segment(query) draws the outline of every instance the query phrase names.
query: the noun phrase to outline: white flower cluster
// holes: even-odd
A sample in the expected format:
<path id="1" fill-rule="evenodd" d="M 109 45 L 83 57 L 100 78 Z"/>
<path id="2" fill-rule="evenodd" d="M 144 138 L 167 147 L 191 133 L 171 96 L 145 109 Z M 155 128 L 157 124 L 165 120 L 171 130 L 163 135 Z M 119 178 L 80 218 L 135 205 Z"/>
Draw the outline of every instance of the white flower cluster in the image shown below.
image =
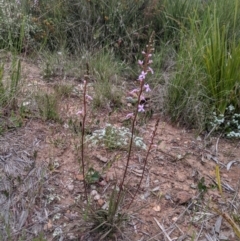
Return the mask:
<path id="1" fill-rule="evenodd" d="M 225 113 L 217 115 L 216 112 L 213 112 L 212 121 L 210 122 L 211 126 L 215 128 L 215 130 L 219 130 L 223 131 L 227 138 L 240 138 L 240 115 L 238 112 L 237 114 L 235 108 L 233 105 L 229 105 L 226 109 Z"/>
<path id="2" fill-rule="evenodd" d="M 103 128 L 98 130 L 95 130 L 92 134 L 87 136 L 87 142 L 91 142 L 92 147 L 93 146 L 99 146 L 97 145 L 103 146 L 110 149 L 115 149 L 120 148 L 120 149 L 129 147 L 128 146 L 131 135 L 131 133 L 129 129 L 124 127 L 116 127 L 110 124 L 105 124 L 107 125 Z M 133 142 L 136 147 L 146 150 L 148 148 L 147 147 L 143 141 L 143 139 L 137 136 L 133 136 Z"/>

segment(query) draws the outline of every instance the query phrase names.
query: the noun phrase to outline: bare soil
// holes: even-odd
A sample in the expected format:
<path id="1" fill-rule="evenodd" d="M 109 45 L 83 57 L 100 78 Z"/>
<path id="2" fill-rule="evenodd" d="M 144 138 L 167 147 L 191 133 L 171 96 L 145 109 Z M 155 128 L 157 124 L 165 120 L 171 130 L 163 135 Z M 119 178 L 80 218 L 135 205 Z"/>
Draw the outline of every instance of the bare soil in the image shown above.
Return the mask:
<path id="1" fill-rule="evenodd" d="M 144 178 L 133 204 L 129 209 L 126 208 L 136 190 L 143 168 L 146 151 L 136 148 L 132 154 L 125 184 L 125 195 L 119 211 L 129 215 L 122 231 L 115 235 L 112 239 L 108 238 L 103 240 L 137 240 L 141 241 L 160 240 L 197 240 L 201 241 L 218 240 L 225 240 L 234 241 L 238 239 L 228 218 L 229 216 L 238 226 L 240 219 L 240 144 L 238 140 L 228 140 L 220 137 L 210 137 L 206 139 L 204 135 L 198 135 L 195 130 L 188 130 L 167 122 L 164 116 L 156 113 L 145 121 L 139 121 L 137 128 L 139 136 L 143 137 L 145 143 L 149 144 L 157 118 L 161 119 L 148 160 Z M 40 233 L 48 240 L 97 240 L 97 234 L 88 232 L 92 224 L 85 221 L 83 180 L 79 149 L 80 141 L 80 117 L 75 114 L 81 107 L 82 82 L 66 78 L 64 81 L 57 77 L 49 83 L 43 80 L 39 68 L 32 64 L 24 62 L 23 67 L 24 79 L 22 100 L 31 94 L 41 91 L 52 93 L 54 84 L 72 84 L 75 91 L 68 97 L 64 97 L 59 100 L 59 111 L 62 122 L 45 121 L 35 117 L 24 118 L 22 126 L 5 132 L 0 138 L 0 203 L 4 208 L 0 209 L 1 225 L 0 232 L 2 240 L 31 240 Z M 123 149 L 111 150 L 101 146 L 90 147 L 86 145 L 85 154 L 88 166 L 99 172 L 101 177 L 97 182 L 88 186 L 88 193 L 93 206 L 104 208 L 108 202 L 115 183 L 119 186 L 126 163 L 127 152 Z M 115 126 L 125 126 L 124 117 L 133 108 L 129 105 L 117 110 L 102 109 L 92 110 L 89 102 L 89 113 L 87 121 L 87 127 L 89 133 L 110 123 Z M 217 185 L 216 169 L 217 164 L 220 169 L 222 195 Z M 94 83 L 89 83 L 89 94 L 94 94 Z M 7 222 L 12 230 L 11 239 L 7 233 Z M 93 190 L 100 195 L 94 201 Z M 32 112 L 37 111 L 33 103 Z M 75 124 L 69 124 L 70 118 Z"/>

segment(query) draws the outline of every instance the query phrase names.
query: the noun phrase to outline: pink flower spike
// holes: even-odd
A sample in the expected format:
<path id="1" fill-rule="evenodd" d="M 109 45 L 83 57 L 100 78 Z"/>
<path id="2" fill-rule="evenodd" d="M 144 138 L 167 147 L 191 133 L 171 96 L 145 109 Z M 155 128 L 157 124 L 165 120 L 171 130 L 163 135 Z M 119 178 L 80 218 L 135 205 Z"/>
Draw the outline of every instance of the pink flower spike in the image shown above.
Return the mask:
<path id="1" fill-rule="evenodd" d="M 130 113 L 126 115 L 127 120 L 129 118 L 131 118 L 135 115 L 132 113 Z"/>
<path id="2" fill-rule="evenodd" d="M 152 68 L 150 67 L 148 67 L 148 71 L 150 71 L 153 75 L 154 73 L 154 72 Z"/>
<path id="3" fill-rule="evenodd" d="M 152 62 L 154 61 L 150 59 L 148 62 L 148 64 L 154 63 Z"/>
<path id="4" fill-rule="evenodd" d="M 141 67 L 143 65 L 143 61 L 142 60 L 138 60 L 138 63 Z"/>
<path id="5" fill-rule="evenodd" d="M 86 98 L 89 100 L 93 100 L 93 99 L 90 95 L 86 95 Z"/>
<path id="6" fill-rule="evenodd" d="M 146 92 L 150 92 L 151 90 L 149 86 L 149 84 L 144 84 L 144 87 Z"/>
<path id="7" fill-rule="evenodd" d="M 144 105 L 138 105 L 138 112 L 145 112 L 144 107 Z"/>

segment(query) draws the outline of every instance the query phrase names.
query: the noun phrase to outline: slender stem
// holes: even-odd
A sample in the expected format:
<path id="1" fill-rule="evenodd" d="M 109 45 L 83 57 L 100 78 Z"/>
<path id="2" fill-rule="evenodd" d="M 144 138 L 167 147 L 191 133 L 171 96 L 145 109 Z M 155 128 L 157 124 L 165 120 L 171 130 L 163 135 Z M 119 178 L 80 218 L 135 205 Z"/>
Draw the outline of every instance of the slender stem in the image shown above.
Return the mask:
<path id="1" fill-rule="evenodd" d="M 127 205 L 127 210 L 131 206 L 136 196 L 136 195 L 138 192 L 142 182 L 146 167 L 147 162 L 150 152 L 151 151 L 154 139 L 155 135 L 156 137 L 156 132 L 158 127 L 159 121 L 159 119 L 157 119 L 154 130 L 152 133 L 152 136 L 150 144 L 145 158 L 143 170 L 140 181 L 139 182 L 137 189 L 132 197 L 132 198 L 128 206 Z"/>
<path id="2" fill-rule="evenodd" d="M 127 171 L 129 165 L 131 154 L 132 147 L 133 143 L 134 133 L 135 125 L 138 113 L 138 104 L 134 115 L 133 118 L 131 129 L 131 135 L 129 147 L 128 153 L 126 166 L 124 172 L 122 181 L 119 187 L 119 191 L 116 203 L 118 206 L 120 199 L 121 193 L 123 189 L 123 185 L 126 177 Z M 138 97 L 138 99 L 137 103 L 140 103 L 140 100 L 143 89 L 143 81 L 142 81 Z"/>
<path id="3" fill-rule="evenodd" d="M 118 196 L 117 198 L 116 205 L 118 206 L 120 200 L 121 192 L 123 191 L 123 187 L 127 172 L 129 165 L 131 154 L 133 142 L 134 136 L 134 132 L 136 121 L 138 115 L 138 111 L 139 105 L 141 101 L 141 96 L 143 91 L 144 85 L 144 79 L 140 81 L 140 91 L 139 89 L 137 104 L 136 109 L 134 114 L 132 123 L 131 128 L 131 136 L 130 140 L 128 153 L 126 166 L 124 172 L 122 182 L 120 183 Z M 145 56 L 143 68 L 144 73 L 145 72 L 147 72 L 149 57 L 151 50 L 150 48 L 147 48 L 147 53 Z"/>
<path id="4" fill-rule="evenodd" d="M 85 177 L 85 171 L 84 154 L 84 141 L 85 129 L 86 113 L 86 93 L 87 85 L 87 81 L 84 81 L 84 85 L 83 100 L 83 115 L 82 124 L 81 147 L 81 155 L 82 171 L 83 175 L 84 189 L 85 196 L 86 200 L 88 200 L 87 189 L 87 187 Z"/>
<path id="5" fill-rule="evenodd" d="M 139 106 L 141 101 L 141 96 L 144 89 L 145 77 L 149 70 L 150 59 L 151 53 L 154 50 L 153 45 L 153 38 L 155 33 L 153 32 L 150 37 L 149 44 L 147 46 L 145 55 L 143 65 L 141 65 L 143 72 L 144 77 L 141 77 L 141 79 L 139 75 L 140 87 L 140 89 L 138 95 L 137 106 L 134 114 L 132 123 L 131 128 L 131 135 L 130 140 L 128 153 L 127 157 L 127 161 L 122 180 L 120 184 L 119 189 L 118 195 L 116 201 L 116 207 L 118 207 L 120 200 L 121 194 L 123 190 L 123 187 L 129 165 L 131 154 L 134 136 L 134 131 L 137 118 L 139 110 Z M 152 146 L 150 143 L 149 151 L 148 149 L 146 160 L 147 161 L 148 156 Z M 143 172 L 142 177 L 138 187 L 137 190 L 138 191 L 141 184 L 144 172 L 143 170 Z M 134 199 L 134 197 L 131 201 L 129 206 L 130 206 Z M 146 163 L 144 165 L 144 170 L 145 170 Z"/>

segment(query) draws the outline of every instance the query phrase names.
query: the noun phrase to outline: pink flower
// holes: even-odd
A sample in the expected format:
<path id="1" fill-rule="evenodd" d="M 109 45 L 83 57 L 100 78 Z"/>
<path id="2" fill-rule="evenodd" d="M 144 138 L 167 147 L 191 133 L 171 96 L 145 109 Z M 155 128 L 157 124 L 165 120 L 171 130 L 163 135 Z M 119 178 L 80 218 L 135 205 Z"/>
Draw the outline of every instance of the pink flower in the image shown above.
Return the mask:
<path id="1" fill-rule="evenodd" d="M 150 92 L 151 90 L 149 86 L 149 84 L 144 84 L 144 87 L 146 92 Z"/>
<path id="2" fill-rule="evenodd" d="M 83 115 L 83 110 L 81 110 L 77 112 L 76 115 Z"/>
<path id="3" fill-rule="evenodd" d="M 141 67 L 143 65 L 143 61 L 142 60 L 138 60 L 138 63 Z"/>
<path id="4" fill-rule="evenodd" d="M 143 94 L 140 96 L 140 99 L 141 101 L 145 101 L 145 98 Z"/>
<path id="5" fill-rule="evenodd" d="M 154 61 L 150 59 L 148 62 L 148 64 L 154 63 L 152 62 Z"/>
<path id="6" fill-rule="evenodd" d="M 93 98 L 89 95 L 86 94 L 86 98 L 89 100 L 93 100 Z"/>
<path id="7" fill-rule="evenodd" d="M 144 105 L 138 105 L 138 112 L 145 112 L 144 107 Z"/>
<path id="8" fill-rule="evenodd" d="M 139 89 L 133 89 L 133 90 L 129 92 L 129 94 L 133 94 L 139 91 Z"/>
<path id="9" fill-rule="evenodd" d="M 147 72 L 142 71 L 138 78 L 138 80 L 142 81 L 143 80 L 144 80 L 147 74 Z"/>
<path id="10" fill-rule="evenodd" d="M 130 113 L 126 115 L 127 120 L 129 118 L 131 118 L 135 115 L 132 113 Z"/>
<path id="11" fill-rule="evenodd" d="M 148 71 L 152 73 L 153 75 L 154 73 L 154 72 L 152 68 L 150 67 L 148 67 Z"/>

